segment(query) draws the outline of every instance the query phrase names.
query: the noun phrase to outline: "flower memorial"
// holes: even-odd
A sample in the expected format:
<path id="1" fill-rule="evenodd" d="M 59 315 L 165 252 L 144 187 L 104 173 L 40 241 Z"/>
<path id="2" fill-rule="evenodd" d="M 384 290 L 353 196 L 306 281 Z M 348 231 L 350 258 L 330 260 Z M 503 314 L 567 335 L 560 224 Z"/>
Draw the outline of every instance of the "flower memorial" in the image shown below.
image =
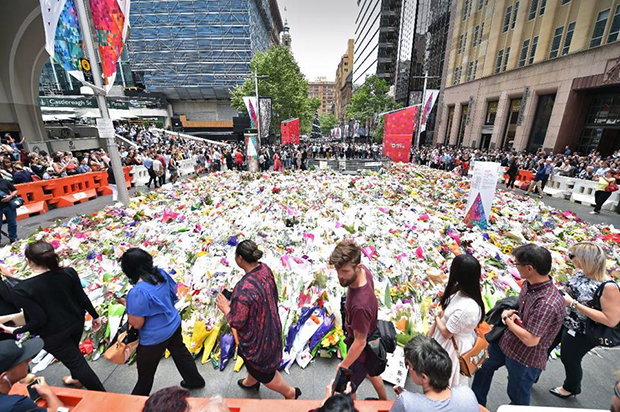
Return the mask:
<path id="1" fill-rule="evenodd" d="M 469 180 L 436 170 L 399 165 L 378 173 L 350 176 L 324 171 L 261 174 L 222 172 L 168 186 L 154 192 L 135 195 L 128 207 L 112 206 L 90 216 L 81 216 L 39 231 L 30 238 L 52 243 L 65 265 L 75 267 L 92 302 L 107 319 L 108 327 L 94 333 L 87 318 L 81 349 L 96 360 L 106 348 L 112 331 L 116 330 L 124 309 L 116 300 L 125 296 L 130 286 L 117 261 L 129 247 L 141 247 L 154 256 L 156 265 L 169 272 L 178 283 L 178 308 L 182 313 L 184 338 L 191 353 L 221 369 L 232 363 L 237 371 L 242 365 L 241 356 L 234 360 L 237 338 L 215 306 L 215 297 L 224 288 L 232 289 L 243 273 L 234 263 L 235 246 L 243 239 L 253 239 L 265 253 L 262 261 L 272 268 L 278 285 L 284 348 L 282 370 L 296 363 L 305 368 L 314 356 L 342 356 L 346 353 L 339 305 L 346 290 L 339 285 L 334 269 L 326 263 L 337 241 L 350 237 L 363 247 L 363 262 L 375 276 L 375 291 L 380 303 L 380 318 L 393 321 L 398 333 L 398 343 L 405 344 L 415 333 L 425 333 L 447 278 L 451 259 L 458 253 L 472 253 L 483 265 L 484 300 L 489 310 L 498 299 L 520 291 L 521 278 L 512 264 L 511 249 L 529 241 L 548 247 L 553 257 L 553 276 L 560 283 L 574 270 L 566 252 L 571 243 L 588 240 L 598 242 L 608 252 L 608 268 L 614 272 L 620 265 L 620 236 L 615 228 L 587 225 L 572 213 L 556 211 L 535 200 L 498 189 L 487 229 L 464 224 L 464 210 L 469 193 Z M 0 249 L 0 259 L 22 278 L 30 276 L 23 253 L 26 240 Z"/>

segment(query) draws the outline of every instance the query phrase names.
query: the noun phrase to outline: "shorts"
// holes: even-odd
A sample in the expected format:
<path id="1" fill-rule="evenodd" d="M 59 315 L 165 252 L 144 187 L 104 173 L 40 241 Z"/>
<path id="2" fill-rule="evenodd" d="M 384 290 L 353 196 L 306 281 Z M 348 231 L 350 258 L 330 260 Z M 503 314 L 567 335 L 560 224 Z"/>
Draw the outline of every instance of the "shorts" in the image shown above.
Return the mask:
<path id="1" fill-rule="evenodd" d="M 352 393 L 356 393 L 357 390 L 368 374 L 365 363 L 357 360 L 351 365 L 350 369 L 353 373 L 350 380 L 352 388 Z"/>
<path id="2" fill-rule="evenodd" d="M 250 375 L 259 382 L 263 384 L 267 384 L 271 382 L 274 378 L 277 370 L 270 372 L 262 372 L 258 371 L 254 368 L 246 361 L 244 363 L 247 370 Z"/>

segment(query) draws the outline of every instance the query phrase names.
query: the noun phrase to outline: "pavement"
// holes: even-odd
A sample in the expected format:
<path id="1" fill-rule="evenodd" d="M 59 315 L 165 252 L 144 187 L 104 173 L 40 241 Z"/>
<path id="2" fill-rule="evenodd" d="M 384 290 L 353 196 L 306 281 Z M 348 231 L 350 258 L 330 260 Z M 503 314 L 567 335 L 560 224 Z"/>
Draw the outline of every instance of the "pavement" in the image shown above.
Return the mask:
<path id="1" fill-rule="evenodd" d="M 547 365 L 547 369 L 532 390 L 531 404 L 537 406 L 584 408 L 609 410 L 610 400 L 613 394 L 613 386 L 616 381 L 616 372 L 620 371 L 620 348 L 610 349 L 597 348 L 587 354 L 582 362 L 584 373 L 581 395 L 567 400 L 557 398 L 549 393 L 548 389 L 561 385 L 565 376 L 563 366 L 559 359 L 550 360 Z M 191 395 L 195 397 L 209 397 L 217 394 L 230 398 L 279 398 L 281 396 L 262 387 L 258 394 L 244 392 L 235 382 L 245 376 L 245 368 L 239 373 L 234 373 L 230 364 L 224 372 L 215 371 L 211 364 L 202 365 L 197 361 L 199 370 L 207 382 L 205 389 L 194 390 Z M 284 378 L 290 385 L 301 387 L 303 399 L 323 399 L 326 387 L 334 376 L 338 360 L 317 358 L 304 370 L 295 364 Z M 20 238 L 28 237 L 40 227 L 44 228 L 54 223 L 82 214 L 93 213 L 112 203 L 111 196 L 104 196 L 73 207 L 51 210 L 46 214 L 29 218 L 18 222 L 18 233 Z M 130 393 L 137 380 L 137 371 L 135 365 L 116 365 L 102 359 L 90 363 L 108 391 L 122 393 Z M 599 215 L 590 215 L 591 207 L 573 203 L 567 201 L 546 196 L 542 201 L 546 204 L 564 211 L 571 210 L 579 217 L 590 224 L 612 224 L 616 227 L 620 227 L 620 215 L 609 211 L 604 211 Z M 504 367 L 496 373 L 492 387 L 488 397 L 488 410 L 495 411 L 500 406 L 511 402 L 506 394 L 507 376 L 506 371 Z M 159 365 L 154 384 L 153 391 L 169 386 L 178 385 L 181 379 L 171 359 L 162 359 Z M 61 363 L 55 363 L 40 373 L 53 386 L 62 386 L 61 378 L 69 372 Z M 358 399 L 377 396 L 369 382 L 364 382 L 358 390 Z M 406 389 L 413 392 L 422 392 L 408 377 Z M 391 385 L 386 383 L 389 398 L 393 400 L 394 396 Z M 130 195 L 137 190 L 146 191 L 146 187 L 131 188 Z M 503 184 L 498 188 L 506 189 Z"/>

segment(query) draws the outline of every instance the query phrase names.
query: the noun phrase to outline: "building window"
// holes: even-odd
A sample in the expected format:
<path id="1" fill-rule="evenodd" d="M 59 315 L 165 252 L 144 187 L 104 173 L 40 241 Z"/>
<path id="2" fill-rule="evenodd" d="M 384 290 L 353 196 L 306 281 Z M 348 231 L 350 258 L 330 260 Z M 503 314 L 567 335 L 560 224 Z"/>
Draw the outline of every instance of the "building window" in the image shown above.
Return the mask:
<path id="1" fill-rule="evenodd" d="M 528 64 L 529 65 L 533 64 L 537 47 L 538 40 L 538 36 L 537 36 L 533 39 L 529 57 Z"/>
<path id="2" fill-rule="evenodd" d="M 526 39 L 523 43 L 519 61 L 518 66 L 521 67 L 525 66 L 525 64 L 527 60 L 527 55 L 530 43 L 530 39 Z"/>
<path id="3" fill-rule="evenodd" d="M 458 45 L 457 50 L 457 54 L 461 54 L 463 49 L 463 40 L 464 36 L 462 33 L 459 37 Z"/>
<path id="4" fill-rule="evenodd" d="M 470 7 L 470 1 L 472 0 L 466 0 L 464 1 L 463 12 L 463 20 L 466 20 L 469 15 Z"/>
<path id="5" fill-rule="evenodd" d="M 562 0 L 561 2 L 561 6 L 562 5 L 568 4 L 571 0 Z"/>
<path id="6" fill-rule="evenodd" d="M 508 6 L 506 9 L 504 24 L 503 28 L 503 32 L 509 31 L 508 30 L 510 26 L 510 22 L 512 13 L 512 6 Z"/>
<path id="7" fill-rule="evenodd" d="M 568 27 L 567 30 L 562 51 L 562 56 L 567 55 L 569 52 L 570 47 L 576 23 L 577 22 L 571 22 Z"/>
<path id="8" fill-rule="evenodd" d="M 477 71 L 478 60 L 476 60 L 474 66 L 474 68 L 472 76 L 472 80 L 475 80 L 476 79 L 476 75 Z"/>
<path id="9" fill-rule="evenodd" d="M 539 16 L 542 16 L 544 13 L 546 8 L 546 4 L 547 0 L 541 0 L 540 3 Z"/>
<path id="10" fill-rule="evenodd" d="M 459 129 L 457 135 L 456 148 L 460 148 L 464 138 L 465 129 L 467 125 L 467 120 L 469 108 L 469 104 L 464 106 L 460 106 L 462 107 L 461 112 L 461 116 L 459 124 Z"/>
<path id="11" fill-rule="evenodd" d="M 514 29 L 516 23 L 519 6 L 519 1 L 516 1 L 514 5 L 513 14 L 512 24 L 511 25 L 511 29 Z"/>
<path id="12" fill-rule="evenodd" d="M 482 9 L 484 6 L 484 0 L 479 0 L 478 3 L 478 10 L 482 10 Z"/>
<path id="13" fill-rule="evenodd" d="M 503 139 L 502 140 L 501 148 L 512 148 L 515 139 L 518 119 L 521 107 L 521 98 L 519 98 L 510 100 L 508 119 Z"/>
<path id="14" fill-rule="evenodd" d="M 492 102 L 488 102 L 487 112 L 486 114 L 485 125 L 494 125 L 497 113 L 499 101 L 494 101 Z"/>
<path id="15" fill-rule="evenodd" d="M 455 109 L 454 105 L 448 107 L 448 120 L 444 142 L 448 145 L 450 143 L 450 139 L 451 131 L 453 123 Z"/>
<path id="16" fill-rule="evenodd" d="M 590 45 L 590 47 L 595 47 L 600 45 L 602 41 L 603 36 L 607 22 L 610 13 L 610 9 L 602 11 L 598 14 L 595 24 Z"/>
<path id="17" fill-rule="evenodd" d="M 551 94 L 547 95 L 543 95 L 539 96 L 530 136 L 527 147 L 527 151 L 531 153 L 535 152 L 542 147 L 546 136 L 556 96 L 555 94 Z"/>
<path id="18" fill-rule="evenodd" d="M 529 13 L 528 20 L 531 20 L 535 18 L 538 7 L 538 0 L 532 0 L 532 2 Z"/>
<path id="19" fill-rule="evenodd" d="M 501 69 L 502 62 L 504 50 L 503 49 L 498 51 L 497 58 L 496 62 L 495 73 L 499 73 Z"/>
<path id="20" fill-rule="evenodd" d="M 466 81 L 468 82 L 472 80 L 473 67 L 474 63 L 472 60 L 471 62 L 469 62 L 467 70 Z"/>
<path id="21" fill-rule="evenodd" d="M 507 47 L 506 50 L 504 58 L 504 62 L 503 64 L 502 71 L 504 72 L 506 71 L 509 58 L 510 51 L 510 47 Z"/>
<path id="22" fill-rule="evenodd" d="M 480 26 L 478 25 L 477 25 L 474 30 L 474 33 L 472 41 L 472 47 L 475 47 L 478 43 Z"/>
<path id="23" fill-rule="evenodd" d="M 483 21 L 480 27 L 480 31 L 479 44 L 481 44 L 483 40 L 484 28 L 484 24 L 485 24 Z"/>
<path id="24" fill-rule="evenodd" d="M 563 26 L 556 28 L 552 41 L 550 53 L 549 58 L 551 59 L 557 57 L 558 55 L 564 28 Z"/>
<path id="25" fill-rule="evenodd" d="M 615 42 L 618 38 L 620 30 L 620 6 L 619 4 L 616 8 L 614 17 L 613 18 L 611 28 L 608 36 L 607 43 Z"/>
<path id="26" fill-rule="evenodd" d="M 455 67 L 454 70 L 454 74 L 453 85 L 458 85 L 460 82 L 461 72 L 461 68 L 459 67 Z"/>

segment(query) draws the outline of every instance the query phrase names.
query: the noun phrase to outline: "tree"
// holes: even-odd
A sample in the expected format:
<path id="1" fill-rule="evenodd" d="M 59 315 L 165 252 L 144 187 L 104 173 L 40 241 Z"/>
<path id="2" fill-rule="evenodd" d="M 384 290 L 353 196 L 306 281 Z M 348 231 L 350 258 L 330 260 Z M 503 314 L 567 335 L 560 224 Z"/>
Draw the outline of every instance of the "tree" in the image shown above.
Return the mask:
<path id="1" fill-rule="evenodd" d="M 346 117 L 354 119 L 366 126 L 368 134 L 372 134 L 378 141 L 382 136 L 382 127 L 376 127 L 382 124 L 376 116 L 381 113 L 393 110 L 402 106 L 394 100 L 394 98 L 388 95 L 389 87 L 386 81 L 374 75 L 367 78 L 364 84 L 354 91 L 351 101 L 347 108 Z M 380 136 L 377 135 L 377 131 L 381 132 Z"/>
<path id="2" fill-rule="evenodd" d="M 339 125 L 339 121 L 334 114 L 328 113 L 330 114 L 324 114 L 319 116 L 320 128 L 321 132 L 323 136 L 328 136 L 333 128 Z"/>
<path id="3" fill-rule="evenodd" d="M 250 63 L 252 74 L 257 69 L 259 76 L 269 76 L 265 78 L 259 78 L 259 95 L 263 97 L 270 97 L 272 101 L 272 112 L 271 131 L 275 134 L 279 134 L 281 121 L 293 118 L 299 118 L 301 133 L 306 134 L 311 131 L 313 117 L 321 102 L 317 98 L 309 99 L 308 94 L 308 84 L 297 63 L 288 49 L 283 46 L 274 46 L 265 52 L 257 52 Z M 253 77 L 245 80 L 242 85 L 234 87 L 231 92 L 231 106 L 244 113 L 248 113 L 243 100 L 243 96 L 255 96 L 255 85 Z"/>

